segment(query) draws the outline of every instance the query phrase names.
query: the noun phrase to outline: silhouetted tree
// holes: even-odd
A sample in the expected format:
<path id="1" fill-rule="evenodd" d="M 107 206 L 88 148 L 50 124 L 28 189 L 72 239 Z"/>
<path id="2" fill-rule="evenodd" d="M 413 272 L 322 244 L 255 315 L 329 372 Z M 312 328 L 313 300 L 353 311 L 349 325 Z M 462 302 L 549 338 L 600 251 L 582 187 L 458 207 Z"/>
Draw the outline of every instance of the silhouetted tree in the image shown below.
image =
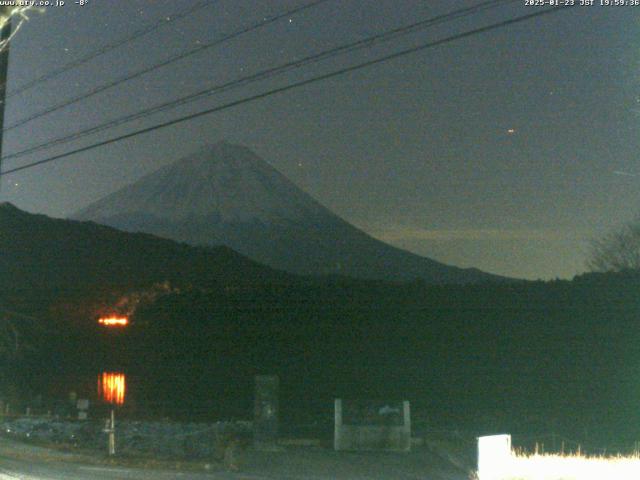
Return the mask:
<path id="1" fill-rule="evenodd" d="M 590 254 L 586 264 L 591 270 L 601 272 L 618 272 L 632 270 L 640 270 L 640 216 L 633 221 L 624 226 L 618 230 L 608 234 L 592 242 Z"/>
<path id="2" fill-rule="evenodd" d="M 6 309 L 0 303 L 0 360 L 5 362 L 9 361 L 17 361 L 26 353 L 30 353 L 34 351 L 33 337 L 36 332 L 40 332 L 42 329 L 41 321 L 34 317 Z"/>

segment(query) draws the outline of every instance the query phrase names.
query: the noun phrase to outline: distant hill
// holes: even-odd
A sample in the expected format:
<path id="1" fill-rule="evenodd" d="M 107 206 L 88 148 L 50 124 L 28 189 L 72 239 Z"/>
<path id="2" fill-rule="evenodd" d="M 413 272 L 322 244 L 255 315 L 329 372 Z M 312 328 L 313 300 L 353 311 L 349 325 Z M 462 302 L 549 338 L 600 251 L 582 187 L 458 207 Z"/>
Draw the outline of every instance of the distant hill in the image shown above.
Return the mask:
<path id="1" fill-rule="evenodd" d="M 368 279 L 391 280 L 409 280 L 420 279 L 428 283 L 472 283 L 505 279 L 472 268 L 464 269 L 446 265 L 391 246 L 375 239 L 343 220 L 313 199 L 266 162 L 246 148 L 221 142 L 181 159 L 94 203 L 71 217 L 80 220 L 90 220 L 127 231 L 145 232 L 195 245 L 226 245 L 248 257 L 272 267 L 299 274 L 338 274 Z"/>
<path id="2" fill-rule="evenodd" d="M 132 234 L 92 223 L 56 219 L 27 213 L 8 203 L 2 203 L 0 207 L 0 283 L 2 287 L 0 297 L 12 296 L 15 302 L 33 302 L 34 295 L 44 302 L 42 296 L 60 299 L 73 297 L 85 299 L 107 293 L 131 291 L 164 282 L 183 288 L 190 286 L 212 288 L 224 288 L 265 283 L 274 284 L 288 281 L 292 276 L 258 264 L 225 247 L 210 248 L 194 247 L 146 234 Z"/>

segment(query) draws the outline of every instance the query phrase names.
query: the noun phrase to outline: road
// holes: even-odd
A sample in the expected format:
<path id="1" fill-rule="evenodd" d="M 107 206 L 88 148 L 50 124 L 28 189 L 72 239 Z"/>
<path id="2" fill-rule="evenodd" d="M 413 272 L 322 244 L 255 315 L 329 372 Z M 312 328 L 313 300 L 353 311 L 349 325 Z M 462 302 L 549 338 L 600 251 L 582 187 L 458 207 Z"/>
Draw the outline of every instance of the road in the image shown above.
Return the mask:
<path id="1" fill-rule="evenodd" d="M 470 477 L 459 473 L 444 472 L 438 469 L 426 468 L 416 471 L 412 469 L 382 467 L 378 472 L 373 464 L 363 469 L 352 466 L 337 470 L 322 468 L 294 471 L 290 468 L 266 469 L 259 473 L 255 471 L 233 473 L 221 471 L 199 472 L 158 470 L 95 465 L 68 462 L 24 460 L 0 456 L 0 480 L 167 480 L 171 479 L 190 480 L 333 480 L 337 479 L 350 480 L 403 480 L 407 479 L 418 480 L 465 480 Z"/>
<path id="2" fill-rule="evenodd" d="M 167 471 L 88 465 L 65 462 L 47 462 L 28 460 L 22 460 L 0 457 L 0 480 L 113 480 L 117 479 L 146 480 L 182 479 L 187 480 L 231 480 L 250 479 L 261 480 L 268 478 L 222 472 L 209 473 L 205 472 L 201 473 L 189 472 Z"/>
<path id="3" fill-rule="evenodd" d="M 130 480 L 167 480 L 171 479 L 194 480 L 270 480 L 274 477 L 269 477 L 251 474 L 224 472 L 189 472 L 102 466 L 66 462 L 22 460 L 4 457 L 0 457 L 0 480 Z"/>
<path id="4" fill-rule="evenodd" d="M 335 452 L 330 449 L 289 448 L 274 452 L 259 452 L 250 450 L 246 453 L 240 472 L 228 472 L 218 463 L 213 462 L 207 471 L 204 464 L 191 464 L 190 469 L 174 470 L 110 465 L 97 462 L 97 458 L 80 456 L 11 441 L 0 438 L 0 480 L 163 480 L 168 479 L 195 480 L 416 480 L 468 480 L 468 472 L 463 468 L 456 467 L 443 458 L 425 449 L 418 449 L 409 453 L 375 452 Z"/>

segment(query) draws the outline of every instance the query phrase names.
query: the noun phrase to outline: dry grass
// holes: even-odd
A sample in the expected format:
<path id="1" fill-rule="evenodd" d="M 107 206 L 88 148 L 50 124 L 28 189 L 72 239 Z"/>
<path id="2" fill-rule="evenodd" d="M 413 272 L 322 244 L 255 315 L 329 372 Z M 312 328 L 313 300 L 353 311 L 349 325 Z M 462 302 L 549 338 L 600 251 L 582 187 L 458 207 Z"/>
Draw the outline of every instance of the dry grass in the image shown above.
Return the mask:
<path id="1" fill-rule="evenodd" d="M 478 480 L 621 480 L 640 480 L 640 454 L 626 457 L 619 456 L 611 457 L 587 456 L 579 453 L 575 454 L 523 454 L 513 453 L 508 465 L 496 466 L 496 472 L 485 472 Z"/>

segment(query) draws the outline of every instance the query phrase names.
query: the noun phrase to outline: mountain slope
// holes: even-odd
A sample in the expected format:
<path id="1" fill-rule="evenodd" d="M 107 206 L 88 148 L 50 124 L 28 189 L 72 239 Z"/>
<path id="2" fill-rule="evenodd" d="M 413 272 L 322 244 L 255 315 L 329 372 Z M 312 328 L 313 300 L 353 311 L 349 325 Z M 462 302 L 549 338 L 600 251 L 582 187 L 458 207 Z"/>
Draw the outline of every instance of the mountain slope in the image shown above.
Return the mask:
<path id="1" fill-rule="evenodd" d="M 218 288 L 256 284 L 288 283 L 292 276 L 258 264 L 225 247 L 212 248 L 194 247 L 146 234 L 128 233 L 94 223 L 55 219 L 40 215 L 29 214 L 8 203 L 2 203 L 0 207 L 0 273 L 1 297 L 12 297 L 29 301 L 40 294 L 59 298 L 84 298 L 88 296 L 99 296 L 104 293 L 121 293 L 146 288 L 157 283 L 166 282 L 179 288 L 189 287 Z"/>
<path id="2" fill-rule="evenodd" d="M 258 262 L 299 274 L 340 274 L 369 279 L 398 280 L 422 279 L 430 283 L 472 283 L 501 278 L 472 269 L 462 269 L 446 265 L 391 246 L 374 239 L 329 211 L 263 160 L 246 148 L 221 142 L 175 162 L 100 200 L 74 215 L 73 219 L 90 220 L 128 231 L 146 232 L 195 245 L 226 245 Z"/>

